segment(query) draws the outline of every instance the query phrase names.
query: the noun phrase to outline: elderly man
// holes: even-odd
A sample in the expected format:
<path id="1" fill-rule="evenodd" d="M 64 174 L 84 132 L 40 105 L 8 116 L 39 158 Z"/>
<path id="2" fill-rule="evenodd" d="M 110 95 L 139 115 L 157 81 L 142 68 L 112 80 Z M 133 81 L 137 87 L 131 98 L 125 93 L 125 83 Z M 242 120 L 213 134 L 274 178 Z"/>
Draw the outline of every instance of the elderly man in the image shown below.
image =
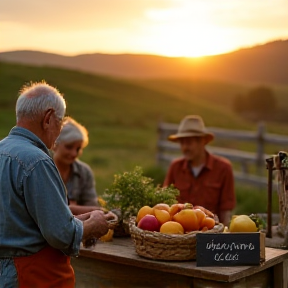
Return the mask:
<path id="1" fill-rule="evenodd" d="M 8 136 L 0 142 L 0 287 L 57 287 L 70 288 L 74 287 L 75 279 L 69 256 L 76 256 L 79 252 L 81 242 L 94 237 L 98 238 L 108 232 L 108 225 L 106 217 L 102 211 L 95 211 L 74 217 L 68 207 L 65 187 L 49 152 L 60 132 L 66 108 L 65 100 L 58 90 L 44 82 L 32 84 L 23 88 L 16 104 L 16 111 L 17 125 L 13 127 Z"/>
<path id="2" fill-rule="evenodd" d="M 208 153 L 204 146 L 214 139 L 214 135 L 206 130 L 204 123 L 201 117 L 194 115 L 189 115 L 182 120 L 179 126 L 177 134 L 169 136 L 168 140 L 179 143 L 184 157 L 175 160 L 171 163 L 164 182 L 164 187 L 173 184 L 179 189 L 180 193 L 178 200 L 181 203 L 189 202 L 193 204 L 202 206 L 218 215 L 219 219 L 223 224 L 228 225 L 231 217 L 231 212 L 234 208 L 236 203 L 234 187 L 234 178 L 231 164 L 228 160 Z"/>

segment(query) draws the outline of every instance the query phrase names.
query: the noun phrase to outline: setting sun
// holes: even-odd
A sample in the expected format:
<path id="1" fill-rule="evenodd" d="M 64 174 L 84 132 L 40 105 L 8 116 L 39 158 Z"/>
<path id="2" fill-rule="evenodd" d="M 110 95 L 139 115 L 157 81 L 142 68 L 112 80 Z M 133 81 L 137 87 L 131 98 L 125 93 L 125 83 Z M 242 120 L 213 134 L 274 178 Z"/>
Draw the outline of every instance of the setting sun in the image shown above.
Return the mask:
<path id="1" fill-rule="evenodd" d="M 167 27 L 159 27 L 157 35 L 154 34 L 151 43 L 147 48 L 147 50 L 150 50 L 157 54 L 168 56 L 176 56 L 197 57 L 207 55 L 221 54 L 233 49 L 233 44 L 225 42 L 225 31 L 217 30 L 216 28 L 210 27 L 203 25 L 200 27 L 191 28 L 188 32 L 184 25 L 181 27 L 173 27 L 175 26 Z M 209 35 L 214 35 L 212 37 Z"/>

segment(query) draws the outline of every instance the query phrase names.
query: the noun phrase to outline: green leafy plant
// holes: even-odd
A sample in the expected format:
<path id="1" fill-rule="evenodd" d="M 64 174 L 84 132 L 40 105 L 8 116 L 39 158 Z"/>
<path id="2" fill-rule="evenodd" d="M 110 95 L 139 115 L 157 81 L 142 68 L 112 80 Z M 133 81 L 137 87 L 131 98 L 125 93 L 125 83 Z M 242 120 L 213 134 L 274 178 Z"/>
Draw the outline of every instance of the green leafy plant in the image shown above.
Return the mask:
<path id="1" fill-rule="evenodd" d="M 258 231 L 260 231 L 266 229 L 266 221 L 258 215 L 256 214 L 250 214 L 249 216 L 251 220 L 253 220 L 255 223 Z"/>
<path id="2" fill-rule="evenodd" d="M 144 176 L 143 175 L 143 169 L 137 165 L 134 170 L 130 172 L 126 172 L 114 176 L 114 180 L 110 188 L 106 189 L 103 198 L 106 202 L 106 206 L 108 210 L 116 209 L 120 209 L 123 219 L 127 219 L 131 216 L 136 216 L 140 208 L 146 205 L 152 207 L 159 203 L 165 203 L 171 205 L 177 203 L 176 196 L 179 195 L 179 190 L 172 186 L 166 187 L 154 186 L 154 179 Z"/>

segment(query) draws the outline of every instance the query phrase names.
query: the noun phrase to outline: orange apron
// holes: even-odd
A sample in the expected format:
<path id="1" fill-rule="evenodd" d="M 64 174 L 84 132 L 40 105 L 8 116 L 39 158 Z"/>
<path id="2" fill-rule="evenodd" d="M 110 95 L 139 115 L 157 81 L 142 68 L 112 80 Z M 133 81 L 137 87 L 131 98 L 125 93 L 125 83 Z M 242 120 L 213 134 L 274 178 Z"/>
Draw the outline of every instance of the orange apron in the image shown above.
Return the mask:
<path id="1" fill-rule="evenodd" d="M 49 246 L 32 255 L 23 257 L 17 257 L 13 258 L 15 266 L 17 270 L 18 278 L 19 288 L 74 288 L 75 284 L 75 280 L 74 271 L 70 263 L 70 257 L 65 255 L 59 250 L 53 248 Z"/>

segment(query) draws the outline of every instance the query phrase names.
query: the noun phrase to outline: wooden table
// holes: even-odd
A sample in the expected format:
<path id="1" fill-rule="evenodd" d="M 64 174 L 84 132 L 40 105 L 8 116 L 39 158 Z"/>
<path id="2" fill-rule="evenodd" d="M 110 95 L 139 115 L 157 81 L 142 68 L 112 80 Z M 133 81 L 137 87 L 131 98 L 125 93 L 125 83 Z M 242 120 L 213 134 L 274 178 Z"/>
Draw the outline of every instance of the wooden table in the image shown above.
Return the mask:
<path id="1" fill-rule="evenodd" d="M 92 250 L 81 248 L 80 256 L 71 260 L 76 276 L 76 288 L 107 288 L 105 287 L 126 288 L 144 287 L 159 288 L 184 288 L 231 287 L 264 288 L 271 287 L 278 288 L 287 287 L 288 267 L 288 251 L 279 249 L 269 248 L 265 247 L 266 259 L 262 265 L 254 266 L 218 267 L 196 267 L 196 261 L 157 261 L 151 260 L 141 257 L 135 252 L 135 248 L 131 238 L 114 238 L 112 242 L 103 243 L 98 241 L 95 248 Z"/>

